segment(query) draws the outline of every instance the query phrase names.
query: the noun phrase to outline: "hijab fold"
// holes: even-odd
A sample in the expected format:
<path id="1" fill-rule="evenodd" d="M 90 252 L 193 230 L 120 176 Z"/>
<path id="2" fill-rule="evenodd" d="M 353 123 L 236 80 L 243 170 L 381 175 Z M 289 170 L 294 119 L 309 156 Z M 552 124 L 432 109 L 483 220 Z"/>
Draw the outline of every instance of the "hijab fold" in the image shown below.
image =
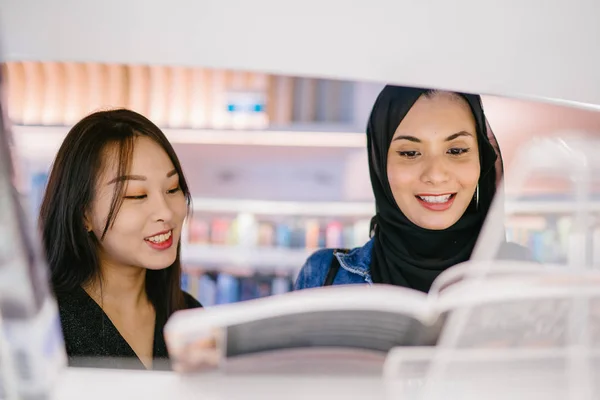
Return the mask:
<path id="1" fill-rule="evenodd" d="M 429 291 L 432 283 L 442 271 L 454 265 L 468 260 L 474 248 L 478 236 L 496 191 L 496 186 L 502 176 L 502 161 L 496 141 L 485 117 L 480 96 L 471 94 L 456 93 L 467 102 L 474 116 L 480 160 L 479 201 L 474 198 L 461 218 L 452 226 L 443 230 L 430 230 L 422 228 L 409 221 L 396 204 L 387 178 L 387 157 L 390 144 L 397 128 L 410 109 L 421 95 L 431 92 L 431 90 L 387 85 L 382 91 L 375 102 L 367 127 L 367 142 L 370 176 L 375 198 L 377 211 L 372 221 L 374 240 L 374 247 L 371 268 L 373 282 L 397 285 L 411 288 L 425 292 Z"/>

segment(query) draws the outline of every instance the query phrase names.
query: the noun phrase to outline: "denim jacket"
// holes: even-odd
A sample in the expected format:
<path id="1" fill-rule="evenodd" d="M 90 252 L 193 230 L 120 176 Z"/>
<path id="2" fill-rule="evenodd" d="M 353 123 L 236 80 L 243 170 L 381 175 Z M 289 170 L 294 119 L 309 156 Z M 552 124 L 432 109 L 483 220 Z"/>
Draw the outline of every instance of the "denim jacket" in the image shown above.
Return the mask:
<path id="1" fill-rule="evenodd" d="M 334 285 L 353 284 L 372 284 L 372 280 L 370 272 L 370 266 L 372 255 L 373 243 L 373 238 L 362 247 L 355 248 L 346 253 L 340 252 L 336 252 L 332 249 L 324 249 L 316 252 L 310 256 L 302 268 L 296 280 L 294 290 L 323 286 L 334 256 L 338 259 L 340 266 L 339 270 L 333 282 Z"/>
<path id="2" fill-rule="evenodd" d="M 332 249 L 326 249 L 320 250 L 311 255 L 302 268 L 296 280 L 294 290 L 323 286 L 334 256 L 338 258 L 340 265 L 338 272 L 333 282 L 334 285 L 353 284 L 373 284 L 370 269 L 374 239 L 372 239 L 361 247 L 353 249 L 346 253 L 340 252 L 336 252 Z M 537 262 L 528 249 L 515 243 L 507 242 L 501 245 L 496 258 L 499 260 L 518 260 L 532 262 Z"/>

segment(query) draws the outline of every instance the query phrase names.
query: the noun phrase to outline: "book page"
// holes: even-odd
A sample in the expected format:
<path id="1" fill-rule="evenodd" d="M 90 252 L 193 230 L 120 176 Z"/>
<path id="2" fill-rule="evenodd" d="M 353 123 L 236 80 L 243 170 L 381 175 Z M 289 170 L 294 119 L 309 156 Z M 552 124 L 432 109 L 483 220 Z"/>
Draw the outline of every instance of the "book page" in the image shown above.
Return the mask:
<path id="1" fill-rule="evenodd" d="M 433 345 L 437 338 L 437 332 L 428 332 L 427 327 L 415 318 L 401 314 L 397 315 L 371 310 L 352 311 L 354 310 L 343 311 L 302 313 L 234 325 L 227 328 L 227 339 L 226 356 L 231 357 L 252 353 L 292 348 L 313 347 L 339 347 L 365 349 L 384 353 L 397 346 Z"/>
<path id="2" fill-rule="evenodd" d="M 263 354 L 292 349 L 352 349 L 384 354 L 393 347 L 427 345 L 435 343 L 441 328 L 441 323 L 428 305 L 424 294 L 409 289 L 381 286 L 366 287 L 358 286 L 347 286 L 311 289 L 240 303 L 179 312 L 172 317 L 165 328 L 165 337 L 175 369 L 182 371 L 218 366 L 228 359 L 255 354 Z"/>
<path id="3" fill-rule="evenodd" d="M 512 260 L 508 261 L 492 260 L 494 261 L 468 261 L 454 266 L 442 272 L 434 282 L 428 294 L 428 298 L 435 303 L 443 293 L 448 291 L 460 290 L 461 284 L 471 280 L 485 278 L 485 280 L 509 278 L 513 277 L 517 278 L 536 276 L 548 271 L 557 271 L 562 270 L 555 267 L 542 266 L 538 263 Z"/>
<path id="4" fill-rule="evenodd" d="M 484 398 L 530 398 L 551 399 L 574 398 L 589 399 L 588 393 L 598 393 L 596 381 L 598 377 L 597 368 L 599 358 L 600 286 L 595 282 L 577 285 L 572 282 L 546 279 L 546 286 L 530 286 L 529 293 L 510 296 L 506 293 L 492 301 L 455 308 L 450 313 L 438 343 L 438 351 L 432 358 L 424 389 L 427 395 L 424 399 L 439 399 L 442 394 L 465 398 L 475 394 L 492 393 Z M 514 390 L 517 383 L 520 390 Z"/>
<path id="5" fill-rule="evenodd" d="M 217 329 L 208 334 L 191 339 L 186 343 L 180 342 L 169 347 L 170 356 L 175 370 L 181 372 L 197 371 L 222 367 L 227 370 L 257 373 L 256 366 L 260 364 L 263 370 L 270 373 L 281 372 L 280 368 L 291 368 L 297 372 L 303 365 L 310 372 L 309 364 L 313 364 L 313 368 L 327 360 L 323 372 L 331 373 L 349 367 L 348 363 L 356 366 L 357 370 L 375 371 L 380 372 L 387 352 L 396 347 L 435 345 L 443 324 L 441 320 L 430 326 L 411 316 L 368 310 L 337 310 L 294 314 L 241 323 Z M 335 354 L 338 360 L 328 360 L 326 354 Z"/>
<path id="6" fill-rule="evenodd" d="M 545 298 L 547 299 L 534 299 L 512 300 L 490 304 L 477 305 L 472 307 L 463 328 L 463 332 L 455 344 L 458 349 L 469 348 L 533 348 L 564 347 L 566 343 L 566 329 L 569 310 L 572 302 L 568 299 Z"/>
<path id="7" fill-rule="evenodd" d="M 556 272 L 546 271 L 540 274 L 507 276 L 498 276 L 492 279 L 468 281 L 450 288 L 440 295 L 437 305 L 439 312 L 447 312 L 451 317 L 442 337 L 451 340 L 446 345 L 459 348 L 480 347 L 524 347 L 528 348 L 551 347 L 564 347 L 567 343 L 567 327 L 575 321 L 579 330 L 586 330 L 587 346 L 597 346 L 600 341 L 600 273 L 596 272 L 578 273 L 566 270 Z"/>
<path id="8" fill-rule="evenodd" d="M 269 376 L 286 375 L 302 376 L 307 375 L 346 376 L 381 376 L 386 354 L 384 353 L 354 348 L 331 347 L 305 348 L 284 349 L 244 355 L 229 358 L 221 366 L 220 372 L 228 375 L 241 374 L 245 375 L 268 374 Z"/>

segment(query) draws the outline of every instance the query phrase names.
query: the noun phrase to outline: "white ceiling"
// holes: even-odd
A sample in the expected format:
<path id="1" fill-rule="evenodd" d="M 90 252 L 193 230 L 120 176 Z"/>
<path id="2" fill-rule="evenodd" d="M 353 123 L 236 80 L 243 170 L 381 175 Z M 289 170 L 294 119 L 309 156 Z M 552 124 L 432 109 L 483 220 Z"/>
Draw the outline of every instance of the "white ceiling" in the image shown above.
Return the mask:
<path id="1" fill-rule="evenodd" d="M 514 96 L 546 97 L 600 104 L 600 53 L 597 49 L 597 40 L 600 36 L 600 3 L 596 0 L 453 0 L 401 1 L 379 0 L 306 0 L 295 2 L 275 0 L 152 0 L 2 0 L 0 19 L 4 56 L 11 60 L 93 61 L 207 66 L 280 73 L 399 83 Z"/>

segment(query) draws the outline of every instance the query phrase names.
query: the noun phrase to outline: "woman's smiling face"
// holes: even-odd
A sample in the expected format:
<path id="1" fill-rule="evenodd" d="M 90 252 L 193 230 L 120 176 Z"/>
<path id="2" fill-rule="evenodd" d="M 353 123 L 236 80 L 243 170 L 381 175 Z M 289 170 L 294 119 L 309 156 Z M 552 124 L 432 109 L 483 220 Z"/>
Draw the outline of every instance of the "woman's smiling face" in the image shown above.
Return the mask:
<path id="1" fill-rule="evenodd" d="M 397 128 L 388 150 L 387 169 L 389 184 L 395 200 L 402 213 L 413 223 L 425 229 L 442 230 L 454 225 L 462 216 L 473 199 L 476 191 L 480 173 L 479 153 L 474 116 L 467 102 L 460 96 L 447 92 L 435 92 L 429 95 L 422 95 L 415 103 Z"/>
<path id="2" fill-rule="evenodd" d="M 104 230 L 113 199 L 115 182 L 124 181 L 124 198 L 117 215 L 100 244 L 99 255 L 103 263 L 152 269 L 162 269 L 170 266 L 175 261 L 183 223 L 187 213 L 187 203 L 179 184 L 179 175 L 167 154 L 159 145 L 149 138 L 139 136 L 134 139 L 134 144 L 130 172 L 125 176 L 118 176 L 117 152 L 109 147 L 105 152 L 104 167 L 96 185 L 96 194 L 90 210 L 87 214 L 87 221 L 97 238 L 101 238 Z"/>

